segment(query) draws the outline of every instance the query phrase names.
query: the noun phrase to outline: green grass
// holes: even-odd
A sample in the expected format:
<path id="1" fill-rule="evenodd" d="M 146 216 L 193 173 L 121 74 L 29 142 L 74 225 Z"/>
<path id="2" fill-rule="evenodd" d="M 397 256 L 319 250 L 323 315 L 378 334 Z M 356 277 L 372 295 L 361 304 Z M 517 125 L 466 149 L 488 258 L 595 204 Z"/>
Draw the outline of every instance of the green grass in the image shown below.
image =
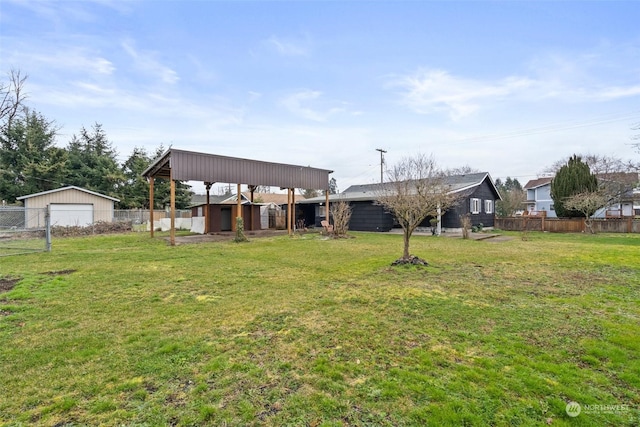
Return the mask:
<path id="1" fill-rule="evenodd" d="M 0 294 L 0 423 L 7 425 L 204 425 L 331 426 L 354 425 L 400 426 L 421 425 L 566 426 L 639 425 L 640 414 L 640 235 L 560 235 L 529 233 L 525 242 L 517 234 L 508 242 L 477 241 L 414 235 L 411 252 L 431 262 L 427 268 L 389 266 L 402 252 L 400 235 L 355 233 L 355 239 L 325 240 L 315 234 L 257 239 L 241 244 L 230 242 L 169 246 L 164 239 L 138 234 L 53 240 L 53 252 L 0 258 L 0 278 L 21 278 L 13 290 Z M 588 410 L 570 419 L 564 409 L 573 400 Z M 610 412 L 594 405 L 626 405 Z"/>

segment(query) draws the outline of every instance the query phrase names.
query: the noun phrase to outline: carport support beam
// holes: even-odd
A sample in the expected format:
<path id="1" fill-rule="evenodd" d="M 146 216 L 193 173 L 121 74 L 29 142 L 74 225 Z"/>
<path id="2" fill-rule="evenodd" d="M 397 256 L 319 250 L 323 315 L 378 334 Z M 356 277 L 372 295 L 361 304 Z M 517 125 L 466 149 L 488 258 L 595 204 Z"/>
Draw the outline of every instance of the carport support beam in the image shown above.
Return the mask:
<path id="1" fill-rule="evenodd" d="M 170 216 L 171 220 L 170 229 L 170 242 L 171 246 L 175 246 L 175 199 L 176 185 L 173 179 L 173 171 L 171 171 L 170 184 L 170 206 L 171 212 Z"/>
<path id="2" fill-rule="evenodd" d="M 287 231 L 290 236 L 291 234 L 291 189 L 287 187 Z"/>
<path id="3" fill-rule="evenodd" d="M 330 223 L 329 206 L 329 191 L 325 191 L 325 214 L 327 223 L 331 224 Z"/>
<path id="4" fill-rule="evenodd" d="M 210 209 L 210 191 L 212 184 L 211 182 L 205 182 L 206 192 L 206 203 L 204 211 L 205 221 L 204 229 L 204 233 L 207 234 L 209 233 Z"/>
<path id="5" fill-rule="evenodd" d="M 295 189 L 292 189 L 292 221 L 294 233 L 296 231 L 297 227 L 296 215 L 295 198 Z"/>
<path id="6" fill-rule="evenodd" d="M 154 236 L 154 186 L 155 178 L 151 176 L 149 179 L 149 183 L 150 187 L 149 194 L 150 204 L 149 202 L 150 217 L 149 222 L 150 220 L 150 237 L 153 238 Z"/>
<path id="7" fill-rule="evenodd" d="M 237 218 L 241 218 L 243 217 L 242 212 L 242 199 L 241 188 L 241 184 L 237 184 Z M 238 222 L 237 220 L 236 223 L 236 233 L 244 232 L 244 230 L 237 230 Z"/>

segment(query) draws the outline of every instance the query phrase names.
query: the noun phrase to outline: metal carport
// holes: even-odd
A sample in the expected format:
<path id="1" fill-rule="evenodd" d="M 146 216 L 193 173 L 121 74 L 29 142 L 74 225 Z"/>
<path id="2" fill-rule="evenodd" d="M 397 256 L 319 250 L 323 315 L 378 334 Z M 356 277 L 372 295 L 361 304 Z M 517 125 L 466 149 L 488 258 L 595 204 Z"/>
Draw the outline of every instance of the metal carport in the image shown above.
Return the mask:
<path id="1" fill-rule="evenodd" d="M 259 185 L 272 186 L 288 190 L 288 206 L 295 206 L 295 197 L 294 192 L 295 188 L 325 190 L 327 210 L 329 203 L 328 193 L 329 185 L 329 175 L 334 171 L 303 166 L 275 163 L 181 150 L 170 148 L 147 168 L 142 175 L 149 180 L 150 188 L 150 217 L 153 222 L 154 188 L 155 178 L 170 179 L 171 228 L 170 235 L 171 244 L 175 246 L 175 181 L 199 181 L 205 184 L 207 192 L 207 208 L 204 213 L 206 218 L 208 209 L 209 191 L 212 185 L 217 182 L 230 183 L 236 183 L 238 187 L 237 193 L 240 194 L 241 185 L 247 185 L 251 188 Z M 292 229 L 292 214 L 293 208 L 288 208 L 287 225 L 290 234 Z M 238 214 L 242 215 L 240 206 L 242 198 L 238 197 Z M 152 223 L 151 230 L 151 238 L 154 232 Z"/>

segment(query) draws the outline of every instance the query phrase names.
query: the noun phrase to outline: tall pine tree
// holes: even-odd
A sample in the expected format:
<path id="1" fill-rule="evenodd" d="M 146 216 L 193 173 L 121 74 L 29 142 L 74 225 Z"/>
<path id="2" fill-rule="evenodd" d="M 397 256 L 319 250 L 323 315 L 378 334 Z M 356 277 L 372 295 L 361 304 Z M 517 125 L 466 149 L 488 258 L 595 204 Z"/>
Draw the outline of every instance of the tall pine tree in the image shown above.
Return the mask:
<path id="1" fill-rule="evenodd" d="M 83 127 L 80 132 L 80 136 L 73 135 L 72 139 L 67 148 L 69 159 L 69 175 L 67 179 L 69 184 L 84 188 L 111 196 L 116 196 L 124 180 L 123 175 L 118 164 L 116 151 L 108 140 L 105 132 L 100 124 L 95 123 L 90 133 Z"/>
<path id="2" fill-rule="evenodd" d="M 121 171 L 124 177 L 124 182 L 118 195 L 121 200 L 119 206 L 123 209 L 128 209 L 149 208 L 149 184 L 142 174 L 156 158 L 163 154 L 165 150 L 161 144 L 152 157 L 143 147 L 135 147 L 129 158 L 123 163 Z M 154 187 L 154 209 L 161 209 L 170 203 L 170 181 L 163 179 L 156 179 Z M 176 181 L 176 209 L 187 209 L 191 204 L 191 187 L 182 181 Z"/>
<path id="3" fill-rule="evenodd" d="M 48 120 L 39 113 L 25 108 L 22 113 L 5 126 L 0 133 L 0 198 L 10 203 L 14 202 L 16 197 L 50 190 L 60 187 L 65 180 L 66 170 L 67 153 L 54 145 L 57 130 L 53 121 Z"/>
<path id="4" fill-rule="evenodd" d="M 564 201 L 568 198 L 577 194 L 588 192 L 593 192 L 597 190 L 598 184 L 596 176 L 592 174 L 588 165 L 582 161 L 581 156 L 573 155 L 566 164 L 559 169 L 551 182 L 551 196 L 554 202 L 554 208 L 558 217 L 584 217 L 584 213 L 576 210 L 572 210 L 565 208 Z"/>

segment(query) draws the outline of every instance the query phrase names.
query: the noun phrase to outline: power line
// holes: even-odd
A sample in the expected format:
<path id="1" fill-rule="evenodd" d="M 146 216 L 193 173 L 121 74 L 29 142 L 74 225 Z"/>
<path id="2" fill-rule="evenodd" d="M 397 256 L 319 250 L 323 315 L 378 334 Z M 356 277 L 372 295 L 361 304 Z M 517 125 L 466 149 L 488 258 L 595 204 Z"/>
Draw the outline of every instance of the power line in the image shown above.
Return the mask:
<path id="1" fill-rule="evenodd" d="M 511 138 L 546 133 L 554 132 L 579 128 L 632 119 L 637 119 L 640 115 L 640 111 L 621 114 L 611 114 L 581 121 L 572 121 L 556 123 L 532 128 L 528 128 L 502 133 L 484 135 L 460 139 L 456 142 L 469 142 Z"/>

